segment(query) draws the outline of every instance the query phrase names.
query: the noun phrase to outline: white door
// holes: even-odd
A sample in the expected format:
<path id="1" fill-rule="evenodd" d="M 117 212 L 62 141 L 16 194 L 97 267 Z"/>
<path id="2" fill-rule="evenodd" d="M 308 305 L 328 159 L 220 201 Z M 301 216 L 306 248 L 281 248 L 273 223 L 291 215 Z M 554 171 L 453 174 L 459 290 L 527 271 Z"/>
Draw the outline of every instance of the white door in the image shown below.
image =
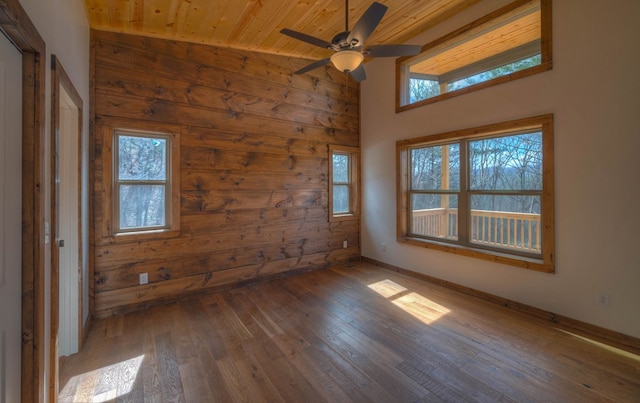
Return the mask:
<path id="1" fill-rule="evenodd" d="M 22 55 L 0 32 L 0 403 L 20 402 L 21 350 L 21 223 L 22 215 L 21 207 L 22 171 L 21 167 L 22 153 Z"/>
<path id="2" fill-rule="evenodd" d="M 79 203 L 79 111 L 64 87 L 61 84 L 59 89 L 60 97 L 59 103 L 60 109 L 60 134 L 59 159 L 58 216 L 56 233 L 59 251 L 59 355 L 64 356 L 77 353 L 79 348 L 80 314 L 81 289 L 80 284 L 81 263 L 79 253 L 80 228 L 79 221 L 80 208 Z M 62 247 L 60 241 L 65 241 Z"/>

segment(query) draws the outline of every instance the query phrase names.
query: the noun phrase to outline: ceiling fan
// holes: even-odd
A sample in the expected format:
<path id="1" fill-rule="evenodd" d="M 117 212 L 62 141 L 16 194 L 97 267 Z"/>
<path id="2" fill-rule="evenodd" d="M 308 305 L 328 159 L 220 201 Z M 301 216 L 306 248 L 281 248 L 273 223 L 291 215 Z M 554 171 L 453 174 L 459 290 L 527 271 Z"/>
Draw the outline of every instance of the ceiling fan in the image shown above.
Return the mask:
<path id="1" fill-rule="evenodd" d="M 377 2 L 372 3 L 371 5 L 356 23 L 353 30 L 349 31 L 348 0 L 345 0 L 345 31 L 334 36 L 330 43 L 324 40 L 299 32 L 288 29 L 281 29 L 281 33 L 307 43 L 335 51 L 330 57 L 317 61 L 295 72 L 295 74 L 302 74 L 319 67 L 332 63 L 338 70 L 350 74 L 358 82 L 365 80 L 366 76 L 364 68 L 361 64 L 365 56 L 372 57 L 394 57 L 416 55 L 422 50 L 420 45 L 381 45 L 369 47 L 363 46 L 366 40 L 376 28 L 389 7 Z"/>

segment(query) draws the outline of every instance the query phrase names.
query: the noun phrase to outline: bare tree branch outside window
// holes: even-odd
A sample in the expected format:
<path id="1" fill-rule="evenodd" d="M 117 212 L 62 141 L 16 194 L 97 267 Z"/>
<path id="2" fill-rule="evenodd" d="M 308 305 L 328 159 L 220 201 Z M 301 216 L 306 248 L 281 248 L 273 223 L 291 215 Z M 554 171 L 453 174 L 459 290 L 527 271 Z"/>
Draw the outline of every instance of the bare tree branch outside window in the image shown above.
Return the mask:
<path id="1" fill-rule="evenodd" d="M 167 223 L 167 203 L 168 181 L 167 165 L 168 157 L 168 137 L 143 136 L 118 133 L 116 141 L 117 145 L 116 184 L 118 197 L 119 215 L 119 229 L 124 230 L 165 227 Z"/>

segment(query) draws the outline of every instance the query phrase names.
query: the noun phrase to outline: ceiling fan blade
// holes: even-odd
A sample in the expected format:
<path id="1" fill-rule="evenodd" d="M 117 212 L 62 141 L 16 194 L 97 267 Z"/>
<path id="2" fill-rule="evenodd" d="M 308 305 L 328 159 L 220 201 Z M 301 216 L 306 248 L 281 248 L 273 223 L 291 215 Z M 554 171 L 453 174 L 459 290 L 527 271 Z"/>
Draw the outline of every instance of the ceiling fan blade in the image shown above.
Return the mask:
<path id="1" fill-rule="evenodd" d="M 310 64 L 295 72 L 294 74 L 303 74 L 316 68 L 318 68 L 330 63 L 330 58 L 326 58 L 315 62 Z"/>
<path id="2" fill-rule="evenodd" d="M 280 33 L 310 44 L 324 48 L 332 49 L 332 44 L 328 42 L 318 38 L 299 32 L 284 28 L 280 32 Z"/>
<path id="3" fill-rule="evenodd" d="M 363 65 L 361 64 L 360 66 L 353 71 L 349 73 L 354 79 L 358 82 L 364 81 L 366 78 L 366 74 Z"/>
<path id="4" fill-rule="evenodd" d="M 382 19 L 388 8 L 384 5 L 380 3 L 374 2 L 367 10 L 357 22 L 347 38 L 347 42 L 351 43 L 353 40 L 357 40 L 359 45 L 362 45 L 376 28 Z"/>
<path id="5" fill-rule="evenodd" d="M 376 57 L 388 57 L 411 56 L 416 55 L 420 53 L 421 49 L 421 45 L 380 45 L 367 48 L 362 52 L 365 56 Z"/>

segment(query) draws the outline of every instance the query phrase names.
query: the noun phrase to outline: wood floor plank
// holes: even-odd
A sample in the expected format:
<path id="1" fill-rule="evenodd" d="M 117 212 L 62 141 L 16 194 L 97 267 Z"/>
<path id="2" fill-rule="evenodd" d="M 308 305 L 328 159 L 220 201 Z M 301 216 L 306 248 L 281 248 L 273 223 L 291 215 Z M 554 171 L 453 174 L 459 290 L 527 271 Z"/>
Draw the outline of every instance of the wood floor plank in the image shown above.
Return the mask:
<path id="1" fill-rule="evenodd" d="M 185 363 L 179 365 L 180 378 L 182 379 L 185 398 L 187 402 L 205 401 L 212 402 L 214 398 L 210 388 L 209 383 L 203 376 L 205 372 L 202 368 L 200 360 L 196 360 Z"/>
<path id="2" fill-rule="evenodd" d="M 250 317 L 252 322 L 259 326 L 264 336 L 270 338 L 284 333 L 282 329 L 256 304 L 251 299 L 248 290 L 242 289 L 242 292 L 233 292 L 229 295 L 234 296 L 233 300 L 236 304 L 237 309 L 241 309 L 244 313 Z M 255 329 L 250 331 L 253 335 L 259 330 Z"/>
<path id="3" fill-rule="evenodd" d="M 345 322 L 333 322 L 328 312 L 323 312 L 320 306 L 304 299 L 304 291 L 291 287 L 283 281 L 278 283 L 282 290 L 286 290 L 290 299 L 289 303 L 280 307 L 279 311 L 290 318 L 298 316 L 294 322 L 294 328 L 310 346 L 318 347 L 314 354 L 320 354 L 328 361 L 329 366 L 325 367 L 334 380 L 349 379 L 351 384 L 361 385 L 362 395 L 350 387 L 346 387 L 346 392 L 358 401 L 370 400 L 375 401 L 376 396 L 381 399 L 385 397 L 391 398 L 391 395 L 350 362 L 342 357 L 337 350 L 327 342 L 327 338 L 335 338 L 335 334 L 341 332 L 340 327 L 345 326 Z M 322 317 L 326 320 L 318 320 Z M 322 360 L 316 355 L 316 359 Z M 305 351 L 309 350 L 308 346 Z"/>
<path id="4" fill-rule="evenodd" d="M 267 355 L 263 353 L 262 347 L 253 342 L 252 345 L 247 347 L 247 353 L 245 356 L 236 358 L 236 365 L 239 370 L 242 379 L 251 379 L 251 385 L 254 390 L 254 394 L 258 397 L 259 401 L 270 402 L 287 402 L 286 396 L 276 380 L 273 378 L 272 374 L 280 372 L 273 369 L 275 362 L 269 358 L 263 359 Z M 262 367 L 267 363 L 268 372 Z"/>
<path id="5" fill-rule="evenodd" d="M 270 383 L 275 387 L 283 402 L 327 402 L 317 390 L 313 386 L 311 382 L 285 357 L 281 357 L 275 360 L 266 359 L 261 355 L 257 355 L 262 365 L 269 368 L 268 372 L 264 372 Z M 269 402 L 275 401 L 274 399 L 265 400 Z M 254 365 L 253 368 L 262 368 Z"/>
<path id="6" fill-rule="evenodd" d="M 193 336 L 190 330 L 187 316 L 183 312 L 187 309 L 182 302 L 180 314 L 173 318 L 173 325 L 170 332 L 173 342 L 176 360 L 179 366 L 190 363 L 197 359 L 197 348 L 193 341 Z"/>
<path id="7" fill-rule="evenodd" d="M 361 402 L 376 402 L 375 396 L 367 389 L 368 385 L 366 381 L 362 381 L 358 373 L 347 364 L 335 359 L 334 353 L 325 349 L 321 349 L 315 346 L 310 346 L 305 352 L 313 362 L 316 362 L 332 381 L 332 383 L 336 383 L 349 399 L 344 401 Z M 380 400 L 384 397 L 390 398 L 388 396 L 380 396 Z"/>
<path id="8" fill-rule="evenodd" d="M 351 400 L 345 392 L 340 387 L 339 383 L 334 380 L 324 369 L 329 364 L 326 362 L 320 362 L 314 359 L 308 354 L 308 350 L 305 349 L 304 351 L 292 354 L 287 356 L 288 360 L 303 374 L 325 400 L 329 402 L 346 402 Z"/>
<path id="9" fill-rule="evenodd" d="M 260 399 L 260 395 L 255 395 L 252 390 L 248 382 L 244 382 L 239 371 L 236 367 L 236 361 L 232 358 L 227 356 L 217 361 L 217 364 L 224 379 L 228 391 L 233 401 L 238 402 L 243 402 L 264 401 Z"/>
<path id="10" fill-rule="evenodd" d="M 60 402 L 110 400 L 118 402 L 325 402 L 458 401 L 489 402 L 640 401 L 640 356 L 621 352 L 555 328 L 553 324 L 395 272 L 384 270 L 363 262 L 348 266 L 338 266 L 206 295 L 142 311 L 94 321 L 81 353 L 66 358 L 60 372 Z"/>
<path id="11" fill-rule="evenodd" d="M 361 371 L 384 389 L 387 393 L 401 401 L 412 401 L 416 400 L 426 392 L 423 388 L 415 387 L 419 385 L 409 381 L 404 382 L 400 381 L 390 374 L 392 368 L 386 369 L 375 362 L 371 357 L 372 353 L 366 350 L 360 350 L 352 344 L 346 341 L 341 337 L 346 332 L 342 332 L 336 335 L 329 335 L 325 334 L 324 340 L 346 360 L 362 370 Z"/>
<path id="12" fill-rule="evenodd" d="M 188 329 L 193 342 L 198 348 L 201 354 L 204 347 L 213 356 L 214 360 L 222 359 L 228 353 L 222 340 L 214 330 L 213 323 L 209 318 L 209 313 L 201 298 L 196 298 L 185 305 L 185 315 L 188 321 Z"/>
<path id="13" fill-rule="evenodd" d="M 333 367 L 337 369 L 340 374 L 350 380 L 351 383 L 358 386 L 368 400 L 375 401 L 394 401 L 393 395 L 377 382 L 369 376 L 363 368 L 359 368 L 357 364 L 348 359 L 332 346 L 328 339 L 333 337 L 329 329 L 322 329 L 314 328 L 311 323 L 301 324 L 298 330 L 309 343 L 318 348 L 321 354 L 328 358 Z"/>
<path id="14" fill-rule="evenodd" d="M 372 342 L 366 345 L 367 337 L 354 331 L 342 332 L 338 336 L 344 343 L 358 350 L 359 354 L 369 359 L 374 364 L 367 368 L 375 368 L 378 376 L 391 379 L 393 384 L 388 387 L 395 388 L 399 388 L 398 395 L 412 395 L 411 400 L 414 401 L 419 397 L 426 395 L 428 391 L 420 385 L 404 376 L 397 368 L 398 363 L 396 357 L 399 357 L 394 353 L 389 353 L 387 349 L 377 343 Z"/>
<path id="15" fill-rule="evenodd" d="M 201 377 L 207 380 L 208 385 L 212 395 L 211 402 L 227 402 L 232 401 L 227 385 L 225 383 L 223 375 L 216 360 L 209 349 L 203 345 L 199 345 L 199 358 L 202 369 Z"/>
<path id="16" fill-rule="evenodd" d="M 178 364 L 175 353 L 174 342 L 171 337 L 170 333 L 163 333 L 155 337 L 155 342 L 158 359 L 158 367 L 163 400 L 169 402 L 173 402 L 177 403 L 185 401 L 183 387 Z"/>
<path id="17" fill-rule="evenodd" d="M 158 402 L 162 400 L 161 377 L 157 363 L 158 361 L 152 325 L 156 324 L 151 315 L 142 322 L 149 331 L 144 333 L 143 340 L 143 345 L 142 352 L 144 356 L 142 371 L 142 375 L 143 379 L 142 388 L 145 402 Z"/>
<path id="18" fill-rule="evenodd" d="M 439 399 L 443 401 L 470 402 L 473 400 L 469 397 L 467 397 L 457 391 L 457 390 L 447 383 L 440 382 L 430 374 L 434 369 L 418 361 L 407 360 L 399 365 L 398 367 L 405 375 L 419 384 Z"/>
<path id="19" fill-rule="evenodd" d="M 344 321 L 339 315 L 335 315 L 339 309 L 336 307 L 332 307 L 322 314 L 327 319 L 332 317 L 335 322 L 335 329 L 342 329 L 338 331 L 332 331 L 326 326 L 326 322 L 317 330 L 311 327 L 312 331 L 326 343 L 330 347 L 338 353 L 342 358 L 361 370 L 378 384 L 387 392 L 396 398 L 402 401 L 414 401 L 427 391 L 414 384 L 411 382 L 403 382 L 399 381 L 386 370 L 375 362 L 371 357 L 375 355 L 375 352 L 367 348 L 362 344 L 357 344 L 363 349 L 359 350 L 347 341 L 354 340 L 348 338 L 347 334 L 356 332 L 356 330 L 350 327 L 348 322 Z M 319 301 L 320 299 L 309 295 L 297 294 L 298 297 L 308 305 L 316 307 L 318 309 L 324 309 L 324 305 Z M 300 289 L 286 288 L 289 292 L 294 293 Z"/>
<path id="20" fill-rule="evenodd" d="M 510 366 L 495 361 L 490 357 L 479 356 L 478 359 L 471 361 L 463 366 L 461 370 L 467 374 L 474 377 L 480 381 L 485 383 L 502 392 L 505 396 L 514 401 L 521 402 L 553 401 L 544 384 L 526 377 L 522 372 L 515 370 Z"/>

